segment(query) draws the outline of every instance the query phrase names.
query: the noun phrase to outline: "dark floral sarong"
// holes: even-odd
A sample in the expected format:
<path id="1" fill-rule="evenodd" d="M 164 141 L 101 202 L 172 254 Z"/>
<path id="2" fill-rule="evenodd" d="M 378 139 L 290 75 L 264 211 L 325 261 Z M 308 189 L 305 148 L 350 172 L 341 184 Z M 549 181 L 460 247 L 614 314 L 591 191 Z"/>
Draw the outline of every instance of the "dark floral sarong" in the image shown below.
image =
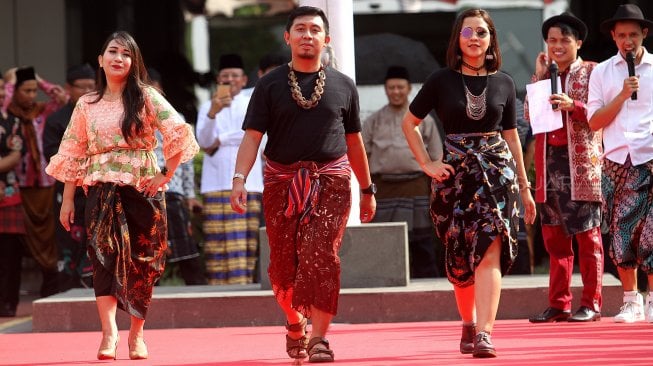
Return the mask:
<path id="1" fill-rule="evenodd" d="M 93 283 L 96 296 L 112 296 L 116 297 L 119 308 L 138 318 L 144 319 L 151 301 L 153 287 L 163 272 L 165 264 L 165 253 L 167 249 L 167 225 L 165 200 L 162 192 L 157 193 L 155 197 L 146 197 L 131 186 L 122 186 L 110 183 L 101 183 L 89 188 L 85 216 L 88 238 L 88 253 L 93 265 Z"/>
<path id="2" fill-rule="evenodd" d="M 167 262 L 173 263 L 197 257 L 199 257 L 199 250 L 197 244 L 192 237 L 192 233 L 190 227 L 190 212 L 186 204 L 186 198 L 180 194 L 167 191 L 165 194 L 167 217 L 168 233 L 168 240 L 169 246 L 167 254 Z"/>
<path id="3" fill-rule="evenodd" d="M 474 273 L 485 253 L 498 234 L 501 236 L 501 272 L 503 276 L 509 270 L 517 254 L 517 235 L 519 219 L 518 200 L 519 189 L 516 181 L 515 164 L 507 144 L 498 132 L 448 135 L 445 142 L 446 151 L 444 162 L 453 166 L 456 172 L 448 179 L 442 182 L 432 181 L 432 194 L 431 215 L 436 229 L 436 233 L 445 246 L 446 254 L 445 266 L 449 281 L 458 287 L 466 287 L 474 283 Z"/>
<path id="4" fill-rule="evenodd" d="M 270 263 L 268 272 L 275 297 L 282 300 L 292 295 L 292 307 L 307 317 L 311 317 L 311 305 L 334 316 L 337 312 L 340 283 L 340 260 L 338 253 L 347 223 L 351 205 L 351 188 L 349 164 L 346 159 L 335 169 L 328 169 L 332 164 L 320 164 L 312 162 L 303 162 L 290 165 L 283 165 L 268 161 L 264 172 L 265 184 L 263 195 L 263 204 L 270 249 Z M 310 187 L 304 187 L 312 193 L 305 197 L 309 207 L 298 207 L 297 211 L 289 212 L 289 190 L 295 172 L 307 172 L 306 178 L 310 178 Z"/>
<path id="5" fill-rule="evenodd" d="M 540 205 L 541 211 L 541 221 L 542 225 L 559 225 L 563 227 L 567 235 L 572 235 L 590 230 L 601 225 L 601 202 L 596 202 L 572 200 L 572 189 L 571 185 L 568 146 L 547 146 L 546 169 L 546 186 L 547 192 L 546 197 L 546 201 Z"/>

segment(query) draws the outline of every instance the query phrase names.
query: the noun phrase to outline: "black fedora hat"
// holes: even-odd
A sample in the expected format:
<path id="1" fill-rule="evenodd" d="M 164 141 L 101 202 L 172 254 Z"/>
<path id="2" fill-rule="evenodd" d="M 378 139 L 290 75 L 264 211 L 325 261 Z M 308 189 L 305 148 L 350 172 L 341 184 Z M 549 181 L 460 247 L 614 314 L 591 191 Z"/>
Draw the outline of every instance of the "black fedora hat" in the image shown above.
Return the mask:
<path id="1" fill-rule="evenodd" d="M 600 28 L 603 33 L 609 34 L 613 28 L 615 23 L 619 21 L 634 21 L 639 23 L 642 28 L 646 28 L 653 29 L 653 22 L 644 18 L 643 14 L 641 10 L 637 5 L 633 4 L 623 4 L 618 7 L 614 15 L 611 19 L 606 20 L 601 23 Z"/>
<path id="2" fill-rule="evenodd" d="M 548 33 L 549 29 L 557 24 L 561 23 L 567 25 L 578 32 L 578 40 L 585 41 L 588 33 L 588 29 L 585 23 L 571 13 L 569 12 L 564 12 L 559 15 L 553 16 L 544 21 L 541 29 L 543 38 L 545 41 L 548 37 Z"/>

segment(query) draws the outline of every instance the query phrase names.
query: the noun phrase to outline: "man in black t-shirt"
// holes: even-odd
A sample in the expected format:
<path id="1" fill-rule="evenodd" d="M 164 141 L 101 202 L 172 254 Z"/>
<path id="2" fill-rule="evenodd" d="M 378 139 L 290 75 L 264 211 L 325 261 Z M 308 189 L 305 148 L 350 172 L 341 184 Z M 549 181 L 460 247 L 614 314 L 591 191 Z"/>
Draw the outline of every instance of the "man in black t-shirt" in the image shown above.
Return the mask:
<path id="1" fill-rule="evenodd" d="M 303 6 L 294 10 L 289 16 L 284 37 L 291 49 L 292 59 L 289 64 L 278 67 L 260 79 L 254 90 L 243 126 L 246 132 L 238 152 L 230 204 L 238 212 L 245 212 L 247 193 L 243 185 L 256 156 L 263 134 L 267 132 L 265 179 L 263 204 L 270 249 L 270 265 L 268 271 L 275 296 L 287 319 L 286 349 L 289 356 L 298 359 L 308 357 L 310 362 L 333 361 L 334 356 L 325 337 L 332 318 L 336 314 L 340 284 L 340 262 L 338 252 L 351 206 L 350 168 L 363 188 L 360 206 L 361 222 L 370 222 L 375 212 L 374 186 L 371 181 L 366 155 L 360 131 L 358 96 L 354 82 L 342 73 L 320 64 L 320 54 L 330 39 L 328 33 L 328 21 L 323 11 L 317 8 Z M 309 341 L 305 330 L 309 316 L 312 320 L 312 333 Z"/>

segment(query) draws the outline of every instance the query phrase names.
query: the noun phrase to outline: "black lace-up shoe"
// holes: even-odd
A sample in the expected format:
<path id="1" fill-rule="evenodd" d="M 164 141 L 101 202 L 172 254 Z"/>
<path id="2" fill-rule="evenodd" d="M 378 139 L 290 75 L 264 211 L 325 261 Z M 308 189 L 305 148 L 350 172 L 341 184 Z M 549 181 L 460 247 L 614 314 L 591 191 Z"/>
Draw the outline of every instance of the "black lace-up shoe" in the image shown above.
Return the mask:
<path id="1" fill-rule="evenodd" d="M 558 309 L 550 307 L 543 312 L 530 318 L 529 317 L 529 322 L 534 323 L 542 323 L 553 322 L 566 321 L 571 316 L 571 312 Z"/>
<path id="2" fill-rule="evenodd" d="M 596 312 L 588 307 L 582 305 L 573 316 L 568 319 L 569 322 L 585 322 L 598 321 L 602 318 L 600 312 Z"/>

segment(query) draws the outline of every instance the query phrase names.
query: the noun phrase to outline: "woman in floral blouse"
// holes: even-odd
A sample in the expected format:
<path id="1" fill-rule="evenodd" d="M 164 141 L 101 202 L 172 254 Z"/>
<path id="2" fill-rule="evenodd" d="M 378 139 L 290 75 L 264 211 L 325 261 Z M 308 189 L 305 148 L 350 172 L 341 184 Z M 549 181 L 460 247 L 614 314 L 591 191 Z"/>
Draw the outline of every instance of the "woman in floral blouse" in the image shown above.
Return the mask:
<path id="1" fill-rule="evenodd" d="M 87 193 L 85 216 L 89 241 L 88 252 L 93 264 L 93 282 L 103 336 L 97 355 L 98 359 L 115 359 L 119 337 L 115 317 L 117 307 L 132 315 L 128 342 L 130 359 L 147 358 L 148 354 L 143 338 L 144 320 L 151 300 L 153 287 L 163 271 L 165 262 L 167 224 L 163 190 L 179 164 L 191 159 L 199 149 L 190 128 L 167 101 L 153 88 L 146 84 L 147 74 L 138 45 L 127 32 L 115 32 L 107 39 L 98 58 L 100 69 L 96 91 L 85 95 L 79 99 L 57 154 L 53 156 L 45 171 L 65 184 L 60 220 L 65 229 L 69 229 L 74 217 L 73 197 L 75 186 L 83 186 Z M 156 144 L 155 132 L 158 128 L 164 138 L 163 147 L 166 163 L 160 171 L 154 151 Z"/>

